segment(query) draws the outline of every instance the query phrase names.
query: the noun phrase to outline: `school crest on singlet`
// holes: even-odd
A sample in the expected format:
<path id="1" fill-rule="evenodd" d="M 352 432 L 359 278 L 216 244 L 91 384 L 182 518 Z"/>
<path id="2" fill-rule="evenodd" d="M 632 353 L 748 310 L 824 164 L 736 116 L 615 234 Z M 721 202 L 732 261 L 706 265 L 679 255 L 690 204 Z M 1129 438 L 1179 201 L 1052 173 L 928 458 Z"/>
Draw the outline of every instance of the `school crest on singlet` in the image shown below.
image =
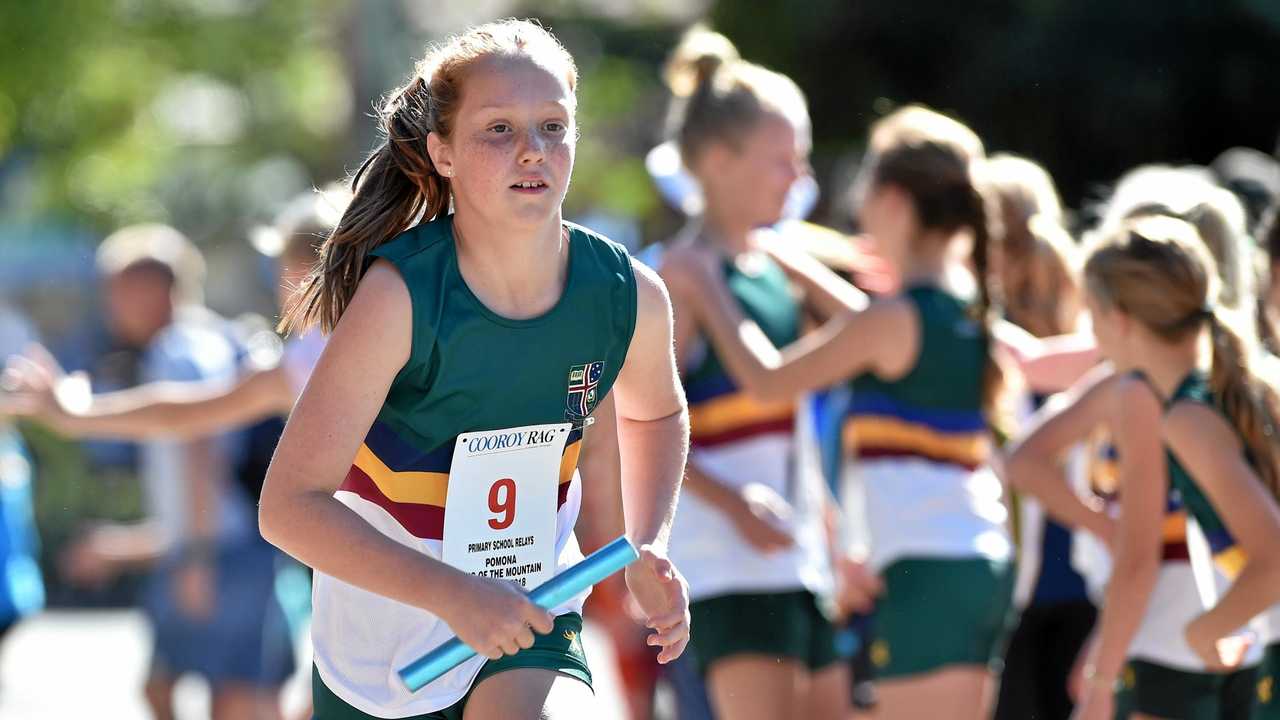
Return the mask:
<path id="1" fill-rule="evenodd" d="M 598 386 L 604 370 L 604 361 L 598 361 L 574 366 L 569 369 L 566 402 L 566 420 L 583 420 L 592 412 L 598 401 Z"/>

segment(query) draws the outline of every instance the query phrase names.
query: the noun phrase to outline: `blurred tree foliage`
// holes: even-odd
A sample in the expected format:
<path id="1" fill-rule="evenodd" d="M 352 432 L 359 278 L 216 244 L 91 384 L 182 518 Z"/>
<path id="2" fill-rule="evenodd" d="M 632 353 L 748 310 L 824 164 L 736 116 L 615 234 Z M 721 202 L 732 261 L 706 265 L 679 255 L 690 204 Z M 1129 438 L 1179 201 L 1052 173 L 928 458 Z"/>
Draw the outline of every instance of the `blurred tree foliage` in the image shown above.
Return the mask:
<path id="1" fill-rule="evenodd" d="M 278 201 L 271 189 L 281 179 L 294 185 L 276 192 L 296 192 L 299 176 L 334 168 L 330 144 L 345 131 L 351 112 L 341 48 L 334 40 L 336 4 L 323 0 L 222 0 L 204 3 L 184 0 L 54 0 L 50 2 L 0 4 L 0 174 L 9 216 L 69 215 L 102 228 L 128 221 L 178 218 L 189 227 L 218 224 L 218 218 L 234 210 L 260 211 L 260 202 Z"/>
<path id="2" fill-rule="evenodd" d="M 744 56 L 793 76 L 808 94 L 815 123 L 815 163 L 821 173 L 860 148 L 868 124 L 893 106 L 915 101 L 955 113 L 985 138 L 990 149 L 1023 153 L 1049 166 L 1069 203 L 1077 203 L 1130 167 L 1143 162 L 1207 163 L 1229 146 L 1244 145 L 1275 153 L 1280 121 L 1280 3 L 1270 0 L 985 0 L 959 3 L 946 0 L 813 0 L 800 6 L 785 0 L 719 0 L 712 13 L 712 23 L 737 43 Z"/>

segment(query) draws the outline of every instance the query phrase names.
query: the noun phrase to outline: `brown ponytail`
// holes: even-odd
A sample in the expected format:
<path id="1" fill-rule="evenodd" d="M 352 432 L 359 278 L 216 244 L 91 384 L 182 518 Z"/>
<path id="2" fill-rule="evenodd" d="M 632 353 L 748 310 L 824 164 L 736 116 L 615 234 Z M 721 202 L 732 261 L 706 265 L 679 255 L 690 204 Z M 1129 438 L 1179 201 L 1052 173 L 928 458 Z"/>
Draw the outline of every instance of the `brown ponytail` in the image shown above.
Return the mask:
<path id="1" fill-rule="evenodd" d="M 1213 359 L 1209 384 L 1223 411 L 1242 439 L 1262 480 L 1275 497 L 1280 498 L 1280 464 L 1276 459 L 1277 421 L 1280 415 L 1275 389 L 1255 374 L 1250 366 L 1250 349 L 1243 337 L 1215 312 L 1209 312 L 1207 319 L 1212 337 Z"/>
<path id="2" fill-rule="evenodd" d="M 993 237 L 997 224 L 990 199 L 971 172 L 963 225 L 971 230 L 972 236 L 971 260 L 978 290 L 978 297 L 974 312 L 989 346 L 982 381 L 982 407 L 988 423 L 1002 435 L 1009 436 L 1014 432 L 1012 413 L 1005 403 L 1006 375 L 993 340 L 993 327 L 997 314 L 993 302 L 991 259 Z"/>
<path id="3" fill-rule="evenodd" d="M 869 160 L 869 177 L 873 186 L 893 185 L 911 197 L 920 228 L 949 234 L 968 229 L 972 239 L 972 262 L 979 293 L 972 313 L 990 345 L 982 381 L 982 405 L 988 424 L 999 433 L 1011 431 L 1009 413 L 1004 403 L 1005 374 L 991 339 L 998 293 L 992 286 L 991 259 L 993 238 L 998 235 L 998 213 L 978 174 L 982 164 L 981 144 L 971 130 L 954 120 L 917 106 L 911 106 L 881 120 L 873 129 L 873 153 Z"/>
<path id="4" fill-rule="evenodd" d="M 445 215 L 451 203 L 450 182 L 436 171 L 427 149 L 427 136 L 434 132 L 446 142 L 451 136 L 465 69 L 477 60 L 488 55 L 526 55 L 564 71 L 571 92 L 576 88 L 576 68 L 570 55 L 549 32 L 533 22 L 509 19 L 472 28 L 429 51 L 408 83 L 392 94 L 379 113 L 379 129 L 384 139 L 366 159 L 352 179 L 353 198 L 332 232 L 320 248 L 318 263 L 289 301 L 278 329 L 295 333 L 316 324 L 326 333 L 332 331 L 354 295 L 370 261 L 369 252 L 415 224 Z"/>

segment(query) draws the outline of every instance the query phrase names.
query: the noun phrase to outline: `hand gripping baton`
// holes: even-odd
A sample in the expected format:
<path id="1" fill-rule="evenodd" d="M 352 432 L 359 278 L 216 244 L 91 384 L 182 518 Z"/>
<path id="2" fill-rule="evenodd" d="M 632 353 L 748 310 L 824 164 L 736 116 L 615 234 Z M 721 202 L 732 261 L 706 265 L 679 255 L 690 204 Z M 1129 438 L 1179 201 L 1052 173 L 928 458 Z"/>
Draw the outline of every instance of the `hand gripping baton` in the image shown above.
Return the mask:
<path id="1" fill-rule="evenodd" d="M 528 593 L 530 600 L 543 609 L 550 610 L 560 605 L 638 559 L 638 552 L 625 536 L 618 538 Z M 397 672 L 409 690 L 415 692 L 475 655 L 476 651 L 454 637 Z"/>

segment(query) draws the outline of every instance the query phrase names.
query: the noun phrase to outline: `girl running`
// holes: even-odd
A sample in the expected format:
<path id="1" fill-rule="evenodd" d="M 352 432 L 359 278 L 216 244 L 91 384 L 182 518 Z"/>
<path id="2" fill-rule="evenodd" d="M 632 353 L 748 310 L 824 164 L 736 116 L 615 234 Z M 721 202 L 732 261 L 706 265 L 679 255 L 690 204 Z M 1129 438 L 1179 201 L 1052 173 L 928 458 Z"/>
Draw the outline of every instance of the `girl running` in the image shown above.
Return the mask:
<path id="1" fill-rule="evenodd" d="M 763 404 L 742 391 L 705 340 L 705 331 L 683 299 L 674 298 L 676 354 L 690 402 L 692 448 L 684 493 L 672 529 L 672 559 L 690 575 L 691 612 L 698 629 L 691 648 L 718 718 L 779 718 L 793 713 L 810 718 L 845 718 L 849 707 L 847 666 L 836 651 L 834 629 L 819 607 L 818 593 L 830 594 L 830 569 L 822 520 L 827 495 L 819 472 L 797 472 L 795 435 L 796 403 L 791 399 Z M 718 257 L 718 273 L 740 311 L 757 321 L 778 345 L 800 337 L 803 299 L 822 304 L 821 291 L 796 297 L 783 268 L 761 251 L 761 229 L 780 222 L 790 188 L 808 172 L 809 122 L 803 96 L 791 79 L 740 59 L 728 38 L 697 26 L 685 36 L 667 66 L 667 80 L 676 97 L 672 123 L 681 158 L 702 192 L 703 210 L 670 244 L 677 254 L 684 245 L 702 248 Z"/>
<path id="2" fill-rule="evenodd" d="M 778 352 L 774 341 L 744 314 L 724 285 L 717 259 L 690 252 L 679 258 L 681 273 L 672 273 L 674 292 L 693 309 L 735 381 L 758 402 L 786 401 L 807 390 L 847 381 L 854 395 L 845 430 L 865 489 L 871 565 L 884 582 L 872 655 L 878 671 L 882 717 L 987 717 L 991 700 L 989 663 L 997 657 L 1012 588 L 1011 553 L 1000 482 L 987 466 L 1001 380 L 990 341 L 986 251 L 990 235 L 987 203 L 974 178 L 974 165 L 982 160 L 982 144 L 970 130 L 956 121 L 918 106 L 885 117 L 874 126 L 859 191 L 861 224 L 901 279 L 901 291 L 860 311 L 845 309 L 820 329 Z"/>
<path id="3" fill-rule="evenodd" d="M 662 283 L 615 244 L 560 218 L 575 152 L 576 69 L 556 39 L 534 23 L 510 20 L 474 28 L 430 51 L 407 84 L 392 94 L 380 118 L 387 137 L 356 174 L 354 199 L 321 252 L 321 264 L 295 297 L 284 323 L 289 329 L 319 324 L 331 337 L 286 427 L 263 490 L 260 518 L 263 535 L 314 569 L 315 717 L 459 718 L 565 718 L 591 705 L 590 672 L 581 651 L 581 596 L 549 613 L 534 606 L 516 583 L 532 588 L 581 557 L 572 533 L 583 491 L 575 472 L 582 428 L 603 402 L 616 409 L 626 529 L 643 553 L 625 574 L 665 663 L 684 651 L 689 625 L 685 584 L 666 557 L 666 538 L 684 462 L 688 422 L 671 349 L 670 308 Z M 407 691 L 394 671 L 455 634 L 481 654 L 416 693 Z"/>
<path id="4" fill-rule="evenodd" d="M 1080 718 L 1104 718 L 1112 715 L 1112 688 L 1123 670 L 1125 685 L 1132 686 L 1134 717 L 1247 718 L 1253 710 L 1252 672 L 1228 672 L 1245 658 L 1241 643 L 1222 641 L 1280 598 L 1275 544 L 1280 538 L 1280 513 L 1267 488 L 1275 489 L 1275 447 L 1267 437 L 1275 417 L 1272 392 L 1248 370 L 1249 345 L 1223 321 L 1213 261 L 1193 226 L 1172 217 L 1145 216 L 1122 223 L 1092 255 L 1085 268 L 1088 301 L 1099 345 L 1116 369 L 1102 368 L 1068 408 L 1041 426 L 1012 456 L 1009 473 L 1016 482 L 1046 477 L 1046 459 L 1059 447 L 1105 421 L 1115 442 L 1120 463 L 1121 515 L 1116 531 L 1108 518 L 1047 479 L 1036 482 L 1047 505 L 1068 521 L 1113 538 L 1116 560 L 1097 644 L 1084 673 L 1089 682 L 1077 714 Z M 1187 582 L 1193 570 L 1168 563 L 1169 532 L 1181 530 L 1179 512 L 1192 517 L 1203 531 L 1224 575 L 1236 577 L 1229 590 L 1206 612 Z M 1219 588 L 1208 572 L 1209 584 L 1199 595 L 1211 597 Z M 1164 537 L 1166 564 L 1158 564 Z M 1136 659 L 1122 669 L 1126 653 Z M 1151 628 L 1163 629 L 1164 643 Z"/>

